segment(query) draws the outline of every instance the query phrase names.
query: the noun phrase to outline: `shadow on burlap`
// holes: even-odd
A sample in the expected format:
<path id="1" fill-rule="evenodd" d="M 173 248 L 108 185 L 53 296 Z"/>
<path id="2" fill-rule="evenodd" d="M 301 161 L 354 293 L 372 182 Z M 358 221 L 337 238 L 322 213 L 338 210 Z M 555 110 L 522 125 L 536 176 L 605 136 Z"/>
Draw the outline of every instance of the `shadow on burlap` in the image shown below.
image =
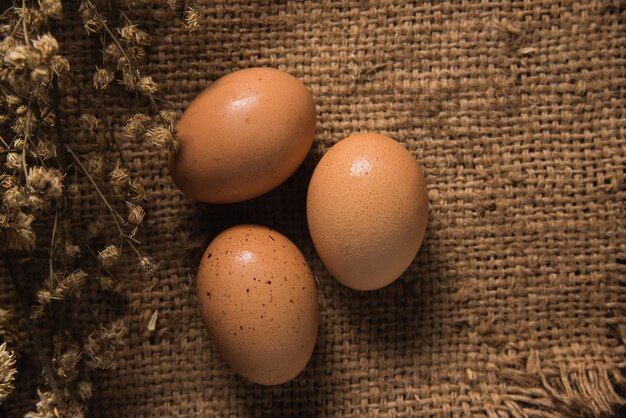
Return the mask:
<path id="1" fill-rule="evenodd" d="M 252 66 L 275 66 L 300 78 L 315 95 L 319 119 L 315 143 L 306 163 L 282 186 L 259 199 L 235 205 L 215 206 L 196 204 L 174 189 L 166 168 L 164 155 L 141 143 L 124 142 L 123 149 L 149 195 L 143 248 L 162 263 L 156 282 L 148 284 L 130 263 L 121 275 L 132 296 L 123 313 L 131 327 L 117 370 L 94 375 L 93 416 L 426 416 L 551 417 L 610 414 L 624 401 L 620 393 L 626 361 L 626 293 L 624 287 L 624 181 L 626 138 L 626 10 L 609 1 L 439 2 L 417 6 L 407 1 L 215 1 L 200 7 L 201 26 L 193 35 L 155 6 L 140 7 L 134 18 L 154 36 L 145 70 L 159 82 L 163 97 L 183 110 L 199 91 L 224 74 Z M 258 223 L 276 228 L 300 246 L 319 281 L 320 332 L 313 358 L 300 377 L 281 387 L 258 387 L 235 375 L 214 352 L 195 309 L 194 276 L 202 249 L 220 230 L 238 223 Z M 380 131 L 404 143 L 425 168 L 430 198 L 430 221 L 423 247 L 409 270 L 394 284 L 378 292 L 360 293 L 346 289 L 333 280 L 317 258 L 308 235 L 305 216 L 306 187 L 315 164 L 330 146 L 353 132 Z M 73 6 L 68 5 L 60 40 L 78 77 L 87 80 L 100 60 L 97 39 L 85 37 Z M 119 89 L 94 98 L 120 124 L 128 115 L 128 97 Z M 100 205 L 85 181 L 79 212 L 86 221 L 97 215 Z M 68 128 L 78 131 L 74 101 L 68 93 L 65 118 Z M 159 313 L 156 334 L 146 337 L 145 326 L 155 309 Z M 22 383 L 24 403 L 34 398 L 33 389 Z"/>

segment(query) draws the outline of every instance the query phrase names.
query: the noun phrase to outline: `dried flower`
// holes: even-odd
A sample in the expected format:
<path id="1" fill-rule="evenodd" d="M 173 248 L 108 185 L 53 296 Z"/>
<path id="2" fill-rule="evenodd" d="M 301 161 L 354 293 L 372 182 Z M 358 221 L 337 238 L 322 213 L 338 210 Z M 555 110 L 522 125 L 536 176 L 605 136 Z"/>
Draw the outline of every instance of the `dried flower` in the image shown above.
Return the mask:
<path id="1" fill-rule="evenodd" d="M 63 13 L 62 8 L 61 0 L 39 0 L 40 10 L 43 15 L 49 18 L 57 20 L 62 18 Z"/>
<path id="2" fill-rule="evenodd" d="M 181 0 L 167 0 L 167 3 L 171 10 L 173 11 L 177 11 L 179 8 L 181 4 Z"/>
<path id="3" fill-rule="evenodd" d="M 198 14 L 196 10 L 190 6 L 187 6 L 184 13 L 183 18 L 186 28 L 191 32 L 197 30 L 199 26 L 199 18 Z"/>
<path id="4" fill-rule="evenodd" d="M 103 290 L 108 291 L 110 292 L 114 290 L 115 286 L 115 282 L 110 276 L 106 275 L 100 275 L 98 279 L 100 285 Z"/>
<path id="5" fill-rule="evenodd" d="M 43 199 L 50 201 L 56 201 L 62 196 L 62 177 L 59 171 L 54 169 L 47 169 L 43 167 L 34 167 L 28 170 L 27 182 L 30 193 L 35 193 Z"/>
<path id="6" fill-rule="evenodd" d="M 53 300 L 61 300 L 70 295 L 77 295 L 80 291 L 81 287 L 85 284 L 88 276 L 82 269 L 78 269 L 70 274 L 60 276 L 59 274 L 54 275 L 53 280 L 57 282 L 51 287 L 47 285 L 37 293 L 37 299 L 39 306 L 35 309 L 33 317 L 39 317 L 42 312 L 43 308 Z"/>
<path id="7" fill-rule="evenodd" d="M 66 243 L 63 248 L 64 253 L 68 261 L 71 262 L 75 260 L 80 254 L 81 250 L 79 246 L 74 244 Z"/>
<path id="8" fill-rule="evenodd" d="M 114 74 L 111 70 L 104 68 L 100 68 L 96 67 L 96 72 L 94 73 L 93 82 L 94 87 L 99 90 L 103 90 L 107 88 L 114 79 L 115 78 Z"/>
<path id="9" fill-rule="evenodd" d="M 145 215 L 144 209 L 139 205 L 127 202 L 127 206 L 129 211 L 127 220 L 131 224 L 137 226 L 141 224 Z"/>
<path id="10" fill-rule="evenodd" d="M 34 158 L 39 158 L 43 160 L 47 160 L 56 157 L 57 153 L 56 147 L 54 143 L 46 138 L 40 137 L 39 141 L 34 149 L 29 150 L 31 154 Z"/>
<path id="11" fill-rule="evenodd" d="M 94 238 L 100 236 L 103 232 L 105 227 L 105 223 L 101 216 L 100 218 L 99 218 L 88 224 L 87 230 L 87 234 L 88 238 Z"/>
<path id="12" fill-rule="evenodd" d="M 119 196 L 123 195 L 127 188 L 129 183 L 129 171 L 122 167 L 118 163 L 115 168 L 115 169 L 110 172 L 110 179 L 114 192 Z"/>
<path id="13" fill-rule="evenodd" d="M 145 137 L 147 141 L 154 145 L 158 146 L 159 148 L 166 149 L 171 152 L 176 153 L 179 145 L 171 130 L 166 127 L 161 125 L 156 126 L 151 128 L 145 133 Z"/>
<path id="14" fill-rule="evenodd" d="M 112 324 L 110 328 L 101 327 L 100 330 L 94 332 L 89 335 L 85 344 L 84 350 L 94 363 L 96 367 L 103 369 L 108 369 L 115 368 L 115 359 L 117 350 L 124 345 L 123 338 L 127 330 L 123 320 L 117 320 Z"/>
<path id="15" fill-rule="evenodd" d="M 48 33 L 39 36 L 35 39 L 32 42 L 34 49 L 39 52 L 44 60 L 50 58 L 57 53 L 59 48 L 57 40 L 51 35 Z"/>
<path id="16" fill-rule="evenodd" d="M 85 401 L 91 398 L 92 396 L 92 385 L 90 382 L 86 381 L 80 381 L 78 384 L 77 392 L 80 398 Z"/>
<path id="17" fill-rule="evenodd" d="M 104 155 L 98 154 L 93 156 L 88 160 L 87 164 L 87 168 L 92 177 L 101 178 L 104 174 L 105 164 L 106 166 Z"/>
<path id="18" fill-rule="evenodd" d="M 42 391 L 37 389 L 39 400 L 36 405 L 36 411 L 31 411 L 24 415 L 24 418 L 58 418 L 62 416 L 59 410 L 56 405 L 56 401 L 53 393 L 48 391 Z"/>
<path id="19" fill-rule="evenodd" d="M 107 268 L 114 266 L 117 262 L 121 254 L 119 248 L 114 245 L 109 245 L 99 252 L 98 259 L 101 265 Z"/>
<path id="20" fill-rule="evenodd" d="M 55 360 L 56 362 L 56 374 L 63 379 L 66 383 L 75 381 L 78 377 L 79 373 L 78 367 L 82 354 L 78 345 L 72 340 L 67 346 L 65 351 L 56 356 Z"/>
<path id="21" fill-rule="evenodd" d="M 133 42 L 138 45 L 142 45 L 146 46 L 150 44 L 150 36 L 145 32 L 137 28 L 137 25 L 127 25 L 118 30 L 122 38 L 123 39 L 130 42 Z"/>
<path id="22" fill-rule="evenodd" d="M 136 201 L 134 202 L 140 201 L 145 199 L 144 190 L 144 189 L 143 185 L 138 182 L 134 180 L 129 181 L 129 186 L 131 194 L 131 200 Z"/>
<path id="23" fill-rule="evenodd" d="M 70 70 L 70 66 L 69 61 L 65 58 L 59 55 L 55 55 L 52 59 L 52 70 L 54 74 L 58 76 L 69 72 Z"/>
<path id="24" fill-rule="evenodd" d="M 147 275 L 151 275 L 155 273 L 158 269 L 159 265 L 160 264 L 150 257 L 144 256 L 139 259 L 139 265 L 140 267 Z"/>
<path id="25" fill-rule="evenodd" d="M 14 170 L 22 168 L 22 159 L 21 155 L 15 152 L 9 152 L 8 154 L 7 152 L 6 163 L 6 167 Z"/>
<path id="26" fill-rule="evenodd" d="M 14 388 L 13 383 L 15 374 L 17 374 L 15 367 L 16 360 L 15 355 L 12 351 L 8 349 L 6 341 L 0 345 L 0 405 L 8 395 L 12 392 Z"/>
<path id="27" fill-rule="evenodd" d="M 90 133 L 94 133 L 99 127 L 100 124 L 99 121 L 95 115 L 90 113 L 85 113 L 80 116 L 80 120 L 83 127 L 89 131 Z"/>
<path id="28" fill-rule="evenodd" d="M 9 215 L 0 213 L 0 245 L 4 251 L 32 251 L 35 247 L 35 234 L 31 225 L 34 219 L 33 215 L 28 215 L 21 211 Z"/>
<path id="29" fill-rule="evenodd" d="M 136 113 L 129 118 L 124 127 L 123 130 L 125 134 L 131 137 L 139 137 L 145 134 L 149 127 L 152 121 L 151 117 L 145 114 L 141 113 Z"/>
<path id="30" fill-rule="evenodd" d="M 150 95 L 154 94 L 158 91 L 158 87 L 157 83 L 153 81 L 152 77 L 148 76 L 143 76 L 139 81 L 136 86 L 137 90 L 143 94 Z"/>
<path id="31" fill-rule="evenodd" d="M 96 9 L 94 5 L 89 1 L 84 1 L 80 3 L 79 12 L 83 21 L 83 25 L 87 33 L 97 33 L 103 31 L 106 20 Z"/>

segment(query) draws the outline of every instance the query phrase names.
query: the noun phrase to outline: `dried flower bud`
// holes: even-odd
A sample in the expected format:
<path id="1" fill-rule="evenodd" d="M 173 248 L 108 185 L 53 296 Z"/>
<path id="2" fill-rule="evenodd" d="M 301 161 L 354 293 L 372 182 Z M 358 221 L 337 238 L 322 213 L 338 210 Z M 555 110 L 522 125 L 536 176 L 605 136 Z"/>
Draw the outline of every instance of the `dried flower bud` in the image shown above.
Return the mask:
<path id="1" fill-rule="evenodd" d="M 86 381 L 80 381 L 78 384 L 77 392 L 80 398 L 84 401 L 85 401 L 89 400 L 92 396 L 92 385 L 90 382 Z"/>
<path id="2" fill-rule="evenodd" d="M 187 6 L 184 13 L 183 18 L 186 27 L 188 31 L 192 32 L 198 29 L 199 25 L 199 17 L 197 12 L 193 7 Z"/>
<path id="3" fill-rule="evenodd" d="M 80 120 L 83 127 L 89 131 L 91 133 L 95 132 L 100 126 L 99 121 L 95 115 L 90 113 L 85 113 L 80 116 Z"/>
<path id="4" fill-rule="evenodd" d="M 127 201 L 127 206 L 129 211 L 127 220 L 131 224 L 137 226 L 141 224 L 145 215 L 144 209 L 139 205 L 134 204 Z"/>
<path id="5" fill-rule="evenodd" d="M 65 255 L 69 262 L 73 261 L 79 256 L 81 251 L 79 246 L 78 245 L 66 243 L 63 248 L 64 252 Z"/>
<path id="6" fill-rule="evenodd" d="M 139 45 L 146 46 L 150 44 L 150 36 L 145 32 L 138 29 L 136 25 L 127 25 L 120 29 L 119 30 L 120 36 L 125 40 L 129 42 L 133 42 Z"/>
<path id="7" fill-rule="evenodd" d="M 99 261 L 102 266 L 107 268 L 112 267 L 117 263 L 120 257 L 120 251 L 118 247 L 114 245 L 109 245 L 99 252 L 98 257 Z"/>
<path id="8" fill-rule="evenodd" d="M 45 17 L 57 20 L 61 19 L 63 14 L 61 0 L 39 0 L 40 10 Z"/>
<path id="9" fill-rule="evenodd" d="M 78 377 L 79 370 L 78 369 L 78 364 L 81 358 L 81 353 L 79 347 L 75 344 L 71 344 L 66 351 L 61 354 L 54 359 L 56 364 L 56 371 L 59 377 L 61 377 L 66 383 L 75 381 Z"/>
<path id="10" fill-rule="evenodd" d="M 68 195 L 75 197 L 78 196 L 79 192 L 79 186 L 77 183 L 73 183 L 68 186 L 67 191 Z"/>
<path id="11" fill-rule="evenodd" d="M 146 132 L 145 137 L 147 141 L 156 146 L 163 149 L 166 149 L 170 152 L 176 153 L 179 145 L 178 142 L 170 130 L 166 127 L 161 125 L 157 125 Z"/>
<path id="12" fill-rule="evenodd" d="M 115 355 L 117 350 L 124 344 L 123 337 L 127 331 L 125 324 L 122 320 L 118 320 L 111 325 L 108 329 L 103 327 L 99 330 L 92 333 L 87 337 L 84 349 L 96 366 L 103 369 L 110 369 L 115 367 Z"/>
<path id="13" fill-rule="evenodd" d="M 117 47 L 114 43 L 109 43 L 104 49 L 104 59 L 105 63 L 112 64 L 117 63 L 121 57 L 121 53 Z"/>
<path id="14" fill-rule="evenodd" d="M 20 169 L 22 166 L 22 160 L 21 155 L 15 152 L 9 152 L 11 153 L 7 153 L 6 162 L 6 167 L 13 170 Z"/>
<path id="15" fill-rule="evenodd" d="M 20 105 L 21 103 L 22 105 L 22 100 L 17 96 L 8 94 L 6 95 L 5 96 L 5 100 L 8 106 L 15 107 Z"/>
<path id="16" fill-rule="evenodd" d="M 15 70 L 20 71 L 24 70 L 28 66 L 28 62 L 32 55 L 32 51 L 27 47 L 23 45 L 19 45 L 8 50 L 4 55 L 4 62 L 7 64 L 12 66 Z"/>
<path id="17" fill-rule="evenodd" d="M 16 186 L 18 185 L 18 180 L 15 176 L 7 174 L 0 174 L 0 187 L 1 187 L 6 190 Z"/>
<path id="18" fill-rule="evenodd" d="M 52 59 L 52 69 L 54 74 L 58 76 L 68 73 L 70 70 L 70 66 L 69 61 L 65 58 L 59 55 L 55 55 Z"/>
<path id="19" fill-rule="evenodd" d="M 60 414 L 54 394 L 52 392 L 44 391 L 37 389 L 39 400 L 36 404 L 36 411 L 32 411 L 25 414 L 23 418 L 56 418 L 60 416 Z"/>
<path id="20" fill-rule="evenodd" d="M 145 199 L 144 190 L 144 188 L 139 182 L 132 180 L 129 183 L 130 190 L 131 194 L 131 198 L 134 202 L 141 201 Z"/>
<path id="21" fill-rule="evenodd" d="M 160 264 L 150 257 L 144 256 L 139 259 L 139 266 L 147 275 L 151 275 L 155 273 L 158 269 Z"/>
<path id="22" fill-rule="evenodd" d="M 47 84 L 50 82 L 51 78 L 51 73 L 49 69 L 47 68 L 39 67 L 31 71 L 30 76 L 31 80 L 36 84 Z"/>
<path id="23" fill-rule="evenodd" d="M 110 70 L 105 68 L 99 69 L 101 68 L 96 67 L 96 72 L 94 73 L 93 82 L 95 88 L 100 90 L 104 90 L 114 79 L 114 73 Z"/>
<path id="24" fill-rule="evenodd" d="M 89 224 L 87 228 L 87 234 L 88 238 L 94 238 L 100 236 L 103 232 L 105 227 L 105 223 L 103 219 L 99 218 L 94 221 L 90 223 Z"/>
<path id="25" fill-rule="evenodd" d="M 43 167 L 34 167 L 29 170 L 27 177 L 27 184 L 30 191 L 49 201 L 57 201 L 62 195 L 62 177 L 60 171 L 53 169 L 47 169 Z"/>
<path id="26" fill-rule="evenodd" d="M 127 54 L 134 59 L 135 62 L 141 62 L 145 59 L 146 53 L 144 48 L 142 47 L 135 46 L 127 48 Z M 126 61 L 125 63 L 120 62 L 120 65 L 126 65 Z"/>
<path id="27" fill-rule="evenodd" d="M 10 218 L 6 218 L 0 225 L 0 246 L 3 250 L 14 251 L 32 251 L 35 247 L 35 235 L 31 225 L 34 220 L 33 215 L 27 215 L 20 211 Z"/>
<path id="28" fill-rule="evenodd" d="M 28 197 L 26 192 L 23 188 L 17 185 L 5 191 L 2 204 L 3 203 L 4 207 L 10 210 L 20 210 L 28 206 Z"/>
<path id="29" fill-rule="evenodd" d="M 83 20 L 83 24 L 88 34 L 89 33 L 96 33 L 100 32 L 104 30 L 104 24 L 106 21 L 103 16 L 99 14 L 94 5 L 90 2 L 81 2 L 79 9 L 79 13 Z"/>
<path id="30" fill-rule="evenodd" d="M 1 404 L 14 389 L 13 383 L 15 374 L 17 374 L 17 370 L 15 369 L 16 359 L 13 351 L 9 350 L 5 341 L 0 346 L 0 402 Z"/>
<path id="31" fill-rule="evenodd" d="M 43 160 L 47 160 L 53 158 L 57 155 L 56 145 L 51 141 L 42 137 L 36 145 L 36 149 L 30 150 L 33 157 L 42 159 Z"/>
<path id="32" fill-rule="evenodd" d="M 100 275 L 99 278 L 99 282 L 100 286 L 103 290 L 111 292 L 115 289 L 115 282 L 110 276 L 106 275 Z"/>
<path id="33" fill-rule="evenodd" d="M 145 114 L 141 113 L 136 113 L 129 118 L 123 129 L 124 133 L 129 136 L 134 137 L 140 137 L 144 135 L 149 128 L 152 121 L 151 117 Z"/>
<path id="34" fill-rule="evenodd" d="M 167 3 L 170 9 L 175 12 L 181 7 L 181 0 L 167 0 Z"/>
<path id="35" fill-rule="evenodd" d="M 128 170 L 120 166 L 118 161 L 116 168 L 110 172 L 110 178 L 113 189 L 115 193 L 119 196 L 123 195 L 128 187 L 129 181 L 129 174 Z"/>
<path id="36" fill-rule="evenodd" d="M 121 67 L 122 71 L 122 80 L 120 80 L 120 83 L 123 84 L 128 91 L 138 91 L 139 78 L 138 73 L 133 70 L 129 65 L 125 65 Z"/>
<path id="37" fill-rule="evenodd" d="M 39 36 L 32 41 L 33 47 L 41 54 L 42 58 L 46 60 L 50 58 L 58 52 L 59 47 L 57 41 L 51 34 L 47 33 Z"/>
<path id="38" fill-rule="evenodd" d="M 153 81 L 152 77 L 148 76 L 143 76 L 137 84 L 137 89 L 143 94 L 147 95 L 151 95 L 157 93 L 158 89 L 158 84 Z"/>
<path id="39" fill-rule="evenodd" d="M 177 112 L 172 110 L 163 110 L 159 112 L 160 116 L 164 123 L 166 123 L 170 129 L 171 130 L 173 130 L 176 124 L 177 118 Z"/>
<path id="40" fill-rule="evenodd" d="M 100 178 L 103 176 L 105 167 L 105 160 L 103 156 L 99 154 L 90 157 L 87 163 L 87 168 L 89 172 L 92 177 Z"/>

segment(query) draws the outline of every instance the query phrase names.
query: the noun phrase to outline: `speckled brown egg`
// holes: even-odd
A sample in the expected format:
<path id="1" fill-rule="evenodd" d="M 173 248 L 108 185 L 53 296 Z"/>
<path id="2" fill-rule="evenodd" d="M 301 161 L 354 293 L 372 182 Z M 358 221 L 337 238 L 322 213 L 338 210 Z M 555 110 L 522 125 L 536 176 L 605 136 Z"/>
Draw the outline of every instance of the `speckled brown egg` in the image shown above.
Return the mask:
<path id="1" fill-rule="evenodd" d="M 313 97 L 301 81 L 285 72 L 270 68 L 251 68 L 232 73 L 219 79 L 206 89 L 191 103 L 182 116 L 178 126 L 179 152 L 170 158 L 170 172 L 177 187 L 192 198 L 209 203 L 232 203 L 254 198 L 271 190 L 286 180 L 304 160 L 312 144 L 315 131 L 316 113 Z"/>
<path id="2" fill-rule="evenodd" d="M 318 305 L 314 279 L 302 253 L 291 241 L 281 234 L 266 227 L 251 225 L 234 226 L 223 232 L 212 241 L 204 253 L 197 275 L 197 296 L 200 314 L 217 351 L 236 372 L 253 382 L 266 385 L 281 384 L 294 378 L 304 369 L 311 356 L 316 340 L 318 325 Z"/>
<path id="3" fill-rule="evenodd" d="M 314 245 L 321 259 L 332 275 L 346 286 L 360 290 L 372 290 L 386 286 L 398 278 L 410 265 L 421 245 L 426 230 L 428 215 L 428 200 L 426 183 L 420 164 L 400 143 L 384 135 L 372 133 L 359 133 L 340 141 L 327 152 L 316 167 L 309 186 L 307 198 L 307 215 L 309 228 Z"/>

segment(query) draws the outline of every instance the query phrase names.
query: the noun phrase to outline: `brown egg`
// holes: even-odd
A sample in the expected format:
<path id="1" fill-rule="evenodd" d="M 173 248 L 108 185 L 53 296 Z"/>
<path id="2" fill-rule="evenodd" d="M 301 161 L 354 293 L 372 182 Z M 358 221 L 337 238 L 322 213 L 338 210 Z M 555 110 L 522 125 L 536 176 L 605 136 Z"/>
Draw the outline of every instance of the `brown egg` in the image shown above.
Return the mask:
<path id="1" fill-rule="evenodd" d="M 189 106 L 182 116 L 178 126 L 179 152 L 170 158 L 170 171 L 176 185 L 185 193 L 195 199 L 210 203 L 232 203 L 254 198 L 271 190 L 286 180 L 304 160 L 312 144 L 315 131 L 316 115 L 313 98 L 302 82 L 287 73 L 272 68 L 251 68 L 232 73 L 219 79 L 201 93 Z"/>
<path id="2" fill-rule="evenodd" d="M 349 137 L 336 144 L 326 153 L 317 166 L 310 182 L 307 199 L 307 210 L 308 224 L 314 245 L 322 261 L 334 277 L 346 286 L 360 290 L 371 290 L 383 287 L 394 281 L 408 268 L 419 249 L 426 230 L 428 214 L 428 200 L 426 184 L 420 165 L 406 149 L 396 141 L 384 135 L 372 133 L 361 133 Z"/>
<path id="3" fill-rule="evenodd" d="M 224 231 L 212 241 L 205 252 L 199 267 L 197 278 L 197 295 L 201 316 L 217 351 L 235 371 L 253 382 L 266 385 L 281 384 L 294 378 L 303 370 L 311 356 L 316 341 L 318 326 L 318 305 L 314 278 L 302 254 L 291 241 L 279 233 L 266 227 L 251 225 L 239 225 Z"/>

